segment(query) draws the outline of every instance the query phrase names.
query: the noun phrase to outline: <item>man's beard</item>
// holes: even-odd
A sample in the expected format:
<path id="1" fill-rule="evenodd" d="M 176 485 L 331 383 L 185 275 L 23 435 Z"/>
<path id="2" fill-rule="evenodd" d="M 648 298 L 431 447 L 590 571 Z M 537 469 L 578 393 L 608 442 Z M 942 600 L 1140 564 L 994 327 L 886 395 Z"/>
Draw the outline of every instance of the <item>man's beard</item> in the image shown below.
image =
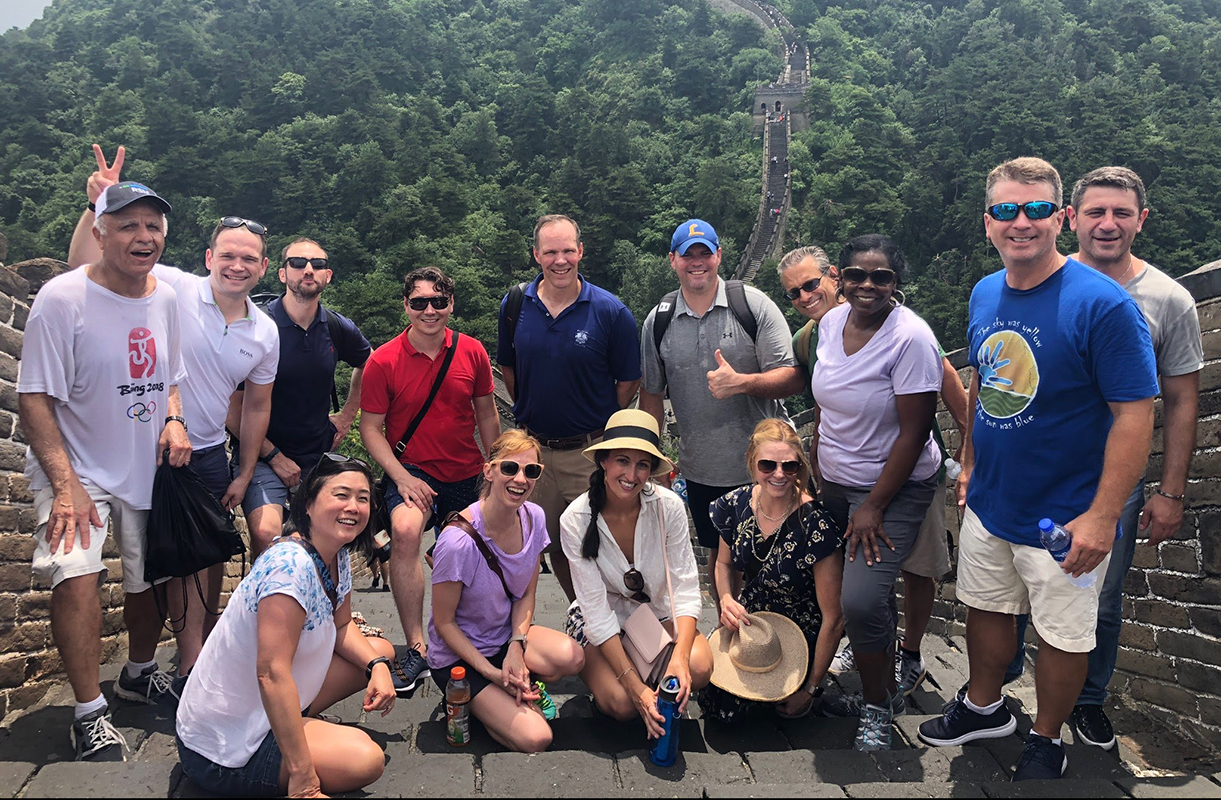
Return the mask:
<path id="1" fill-rule="evenodd" d="M 315 281 L 312 287 L 307 288 L 303 286 L 301 281 L 288 284 L 289 292 L 297 299 L 303 301 L 311 301 L 320 295 L 324 287 L 322 283 Z"/>

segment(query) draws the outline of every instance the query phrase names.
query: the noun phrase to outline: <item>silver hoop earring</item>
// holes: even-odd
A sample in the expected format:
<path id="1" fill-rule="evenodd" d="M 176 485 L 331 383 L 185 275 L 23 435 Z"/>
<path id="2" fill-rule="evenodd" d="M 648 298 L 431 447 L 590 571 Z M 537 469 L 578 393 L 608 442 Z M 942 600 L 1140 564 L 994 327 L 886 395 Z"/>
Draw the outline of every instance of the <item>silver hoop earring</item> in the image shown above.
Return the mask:
<path id="1" fill-rule="evenodd" d="M 901 290 L 896 288 L 892 294 L 891 301 L 896 307 L 904 305 L 906 300 L 905 295 Z M 896 301 L 896 295 L 898 299 Z"/>
<path id="2" fill-rule="evenodd" d="M 647 481 L 642 489 L 642 493 L 646 495 L 651 496 L 655 493 L 655 485 L 653 480 Z"/>

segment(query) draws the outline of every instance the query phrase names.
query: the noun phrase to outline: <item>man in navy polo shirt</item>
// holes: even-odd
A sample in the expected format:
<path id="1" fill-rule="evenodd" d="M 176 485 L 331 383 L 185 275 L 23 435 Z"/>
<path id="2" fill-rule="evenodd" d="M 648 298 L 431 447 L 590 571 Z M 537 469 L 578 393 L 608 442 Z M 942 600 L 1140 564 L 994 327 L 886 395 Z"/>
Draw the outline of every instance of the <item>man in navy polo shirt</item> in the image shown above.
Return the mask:
<path id="1" fill-rule="evenodd" d="M 319 298 L 332 276 L 325 251 L 315 241 L 300 237 L 283 250 L 279 277 L 288 291 L 265 307 L 279 329 L 280 356 L 273 389 L 270 421 L 260 449 L 260 459 L 242 505 L 250 532 L 253 555 L 257 556 L 281 531 L 284 511 L 291 491 L 326 452 L 332 450 L 347 433 L 359 408 L 361 375 L 372 348 L 353 321 L 321 305 Z M 335 366 L 340 359 L 354 367 L 349 395 L 343 408 L 334 417 L 329 414 Z M 234 394 L 227 422 L 230 431 L 240 433 L 242 390 Z M 331 327 L 339 335 L 332 340 Z"/>
<path id="2" fill-rule="evenodd" d="M 560 549 L 559 517 L 568 504 L 588 489 L 593 465 L 582 456 L 583 449 L 599 441 L 606 421 L 614 412 L 631 404 L 641 378 L 639 339 L 633 315 L 617 297 L 581 278 L 577 270 L 584 251 L 578 224 L 565 215 L 545 215 L 536 222 L 533 253 L 542 273 L 527 286 L 518 319 L 512 321 L 506 313 L 509 296 L 501 304 L 497 358 L 507 388 L 515 400 L 513 411 L 518 424 L 542 442 L 541 462 L 546 467 L 531 498 L 544 509 L 551 543 L 548 549 L 555 574 L 570 601 L 575 599 L 567 560 Z"/>

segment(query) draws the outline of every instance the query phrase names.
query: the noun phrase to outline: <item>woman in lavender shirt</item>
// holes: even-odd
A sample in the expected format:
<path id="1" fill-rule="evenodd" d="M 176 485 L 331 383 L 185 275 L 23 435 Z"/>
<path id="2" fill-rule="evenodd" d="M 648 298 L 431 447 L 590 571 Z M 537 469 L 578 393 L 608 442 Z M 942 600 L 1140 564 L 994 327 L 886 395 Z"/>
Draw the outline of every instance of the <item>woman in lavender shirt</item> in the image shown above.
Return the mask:
<path id="1" fill-rule="evenodd" d="M 527 501 L 541 473 L 539 442 L 519 430 L 510 430 L 500 436 L 491 447 L 484 469 L 481 499 L 461 513 L 499 564 L 504 583 L 485 559 L 471 534 L 458 525 L 448 525 L 439 535 L 434 552 L 432 614 L 429 624 L 428 662 L 435 682 L 444 691 L 452 667 L 464 666 L 471 686 L 471 713 L 482 722 L 494 739 L 512 750 L 530 753 L 545 750 L 553 738 L 547 721 L 556 715 L 543 683 L 579 673 L 584 666 L 584 651 L 565 634 L 532 624 L 540 555 L 549 543 L 542 508 Z"/>

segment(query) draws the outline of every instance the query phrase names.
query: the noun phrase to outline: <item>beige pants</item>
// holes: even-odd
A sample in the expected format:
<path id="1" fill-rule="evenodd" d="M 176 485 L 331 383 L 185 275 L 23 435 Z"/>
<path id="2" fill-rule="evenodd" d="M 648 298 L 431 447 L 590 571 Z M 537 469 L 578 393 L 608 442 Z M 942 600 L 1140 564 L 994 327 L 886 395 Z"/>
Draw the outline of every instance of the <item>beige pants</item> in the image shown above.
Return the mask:
<path id="1" fill-rule="evenodd" d="M 939 580 L 950 571 L 950 558 L 946 535 L 946 510 L 947 488 L 946 483 L 943 479 L 939 484 L 911 551 L 901 566 L 902 570 L 920 576 Z"/>
<path id="2" fill-rule="evenodd" d="M 545 468 L 530 499 L 544 510 L 550 542 L 546 552 L 553 553 L 560 552 L 560 516 L 570 503 L 589 489 L 589 478 L 596 468 L 595 464 L 583 455 L 583 448 L 568 450 L 554 450 L 542 447 L 540 461 Z M 590 441 L 590 445 L 601 441 L 600 437 Z"/>

